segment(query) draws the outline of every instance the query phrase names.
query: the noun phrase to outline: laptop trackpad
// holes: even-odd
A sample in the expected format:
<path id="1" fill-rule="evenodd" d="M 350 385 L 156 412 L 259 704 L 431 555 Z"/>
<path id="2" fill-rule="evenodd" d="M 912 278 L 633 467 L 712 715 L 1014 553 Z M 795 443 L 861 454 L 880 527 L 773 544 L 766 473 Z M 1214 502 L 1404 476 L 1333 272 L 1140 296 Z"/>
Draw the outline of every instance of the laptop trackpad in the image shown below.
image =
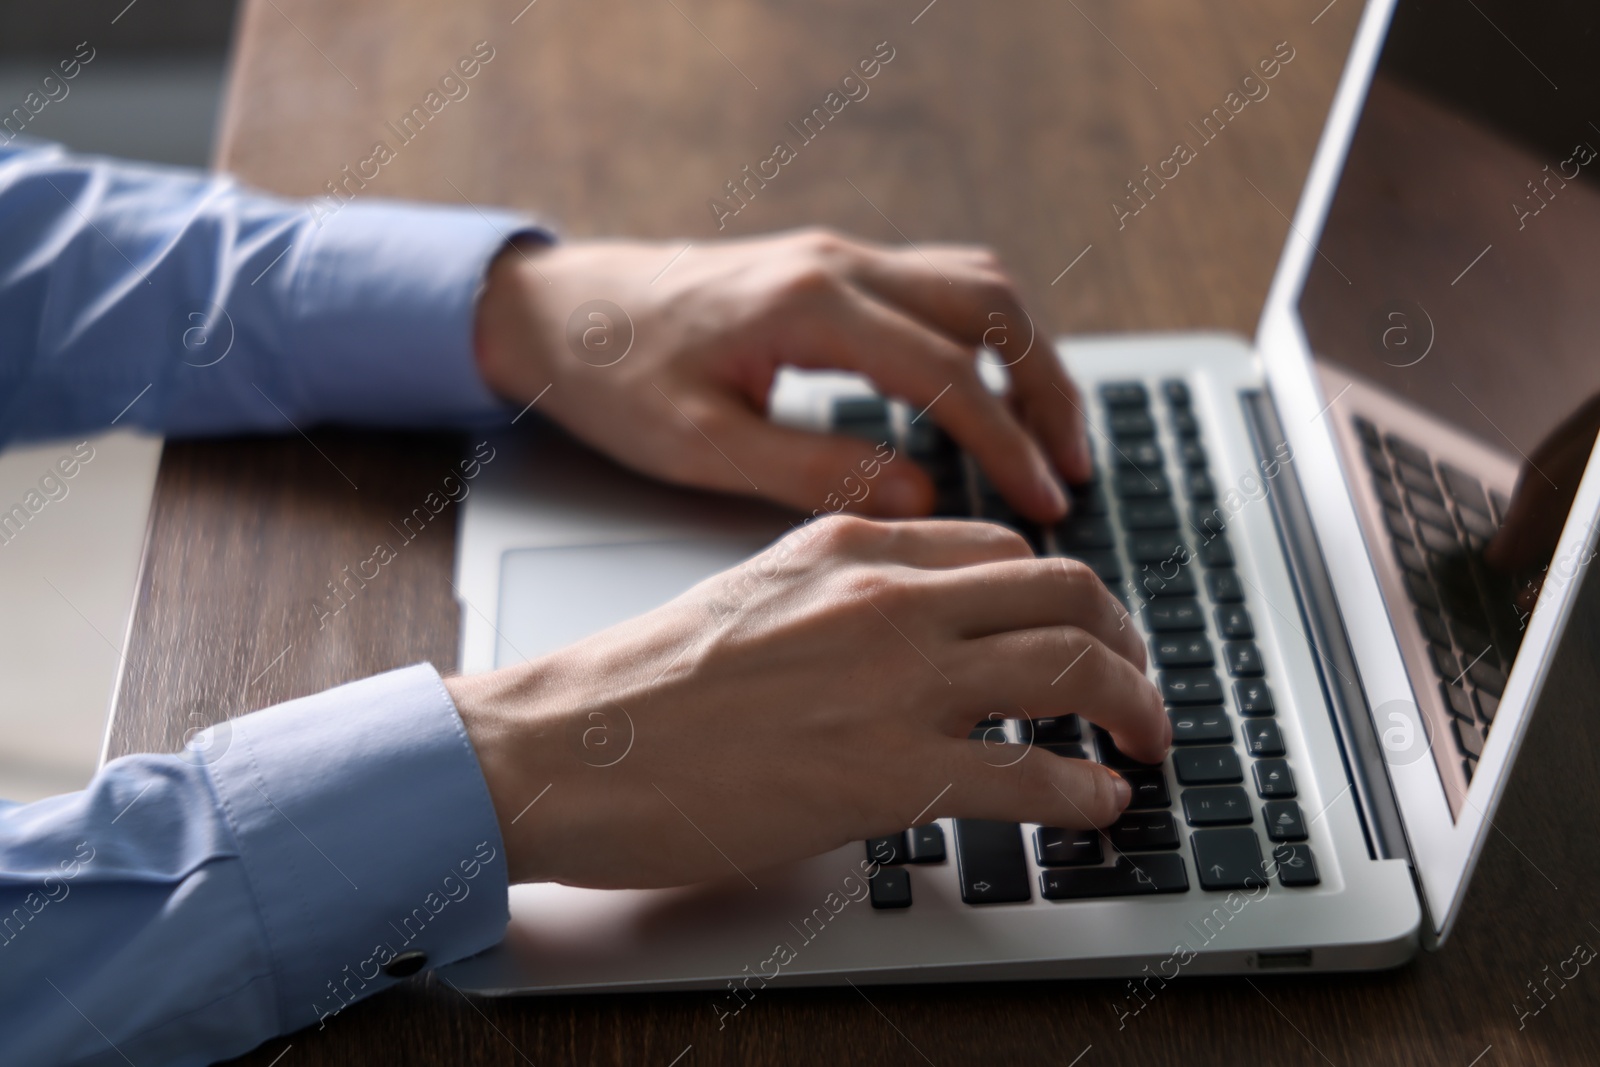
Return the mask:
<path id="1" fill-rule="evenodd" d="M 563 546 L 508 550 L 501 559 L 496 669 L 535 658 L 662 605 L 704 579 L 739 562 L 765 547 L 765 540 L 734 538 L 700 538 L 643 542 Z"/>

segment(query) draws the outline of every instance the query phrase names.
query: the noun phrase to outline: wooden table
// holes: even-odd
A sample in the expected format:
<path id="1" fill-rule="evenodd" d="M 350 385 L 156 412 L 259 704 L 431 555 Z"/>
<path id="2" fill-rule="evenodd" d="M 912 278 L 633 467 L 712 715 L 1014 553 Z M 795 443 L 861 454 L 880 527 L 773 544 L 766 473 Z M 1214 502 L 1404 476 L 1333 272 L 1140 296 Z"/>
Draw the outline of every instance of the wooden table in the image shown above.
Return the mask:
<path id="1" fill-rule="evenodd" d="M 476 41 L 489 41 L 495 58 L 362 193 L 517 206 L 546 213 L 570 235 L 631 234 L 705 241 L 719 232 L 708 204 L 747 163 L 756 166 L 881 41 L 895 51 L 861 100 L 851 103 L 726 225 L 732 235 L 818 222 L 884 241 L 973 240 L 996 245 L 1050 329 L 1078 331 L 1212 327 L 1251 333 L 1356 19 L 1357 0 L 1248 0 L 1188 5 L 1149 0 L 1028 0 L 981 6 L 972 0 L 724 3 L 708 0 L 522 0 L 250 1 L 242 12 L 219 163 L 281 193 L 309 195 L 362 158 Z M 1119 1030 L 1120 983 L 1053 983 L 774 993 L 721 1033 L 703 995 L 597 996 L 473 1003 L 426 977 L 345 1011 L 329 1029 L 270 1041 L 243 1063 L 382 1064 L 1029 1064 L 1565 1064 L 1600 1061 L 1600 973 L 1580 972 L 1519 1030 L 1516 1005 L 1583 941 L 1600 946 L 1594 724 L 1585 698 L 1535 722 L 1453 942 L 1395 974 L 1180 981 Z M 452 524 L 436 523 L 332 624 L 319 632 L 312 604 L 435 480 L 460 444 L 443 436 L 315 434 L 317 449 L 287 429 L 282 438 L 169 445 L 163 460 L 111 753 L 176 748 L 186 728 L 420 659 L 453 666 L 458 622 L 450 587 Z M 1282 40 L 1296 56 L 1217 140 L 1120 228 L 1113 204 Z"/>

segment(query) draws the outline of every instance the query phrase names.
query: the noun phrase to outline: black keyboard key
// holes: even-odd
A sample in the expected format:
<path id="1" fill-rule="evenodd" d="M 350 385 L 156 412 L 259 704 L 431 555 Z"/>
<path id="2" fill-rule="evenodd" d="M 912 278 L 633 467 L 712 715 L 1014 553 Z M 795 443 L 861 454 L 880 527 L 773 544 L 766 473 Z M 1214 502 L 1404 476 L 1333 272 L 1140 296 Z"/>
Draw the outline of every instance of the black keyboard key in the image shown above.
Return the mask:
<path id="1" fill-rule="evenodd" d="M 1108 733 L 1097 729 L 1095 735 L 1096 747 L 1100 762 L 1119 771 L 1130 770 L 1160 769 L 1160 764 L 1148 764 L 1135 760 L 1118 749 Z"/>
<path id="2" fill-rule="evenodd" d="M 1364 456 L 1368 466 L 1377 480 L 1386 482 L 1391 479 L 1390 464 L 1387 455 L 1378 447 L 1371 445 L 1363 445 Z"/>
<path id="3" fill-rule="evenodd" d="M 1475 724 L 1456 719 L 1452 723 L 1458 748 L 1463 754 L 1474 760 L 1481 758 L 1484 739 L 1479 727 Z"/>
<path id="4" fill-rule="evenodd" d="M 1438 470 L 1451 496 L 1462 509 L 1469 510 L 1482 516 L 1486 519 L 1490 518 L 1490 510 L 1489 503 L 1482 486 L 1475 477 L 1446 463 L 1439 463 Z"/>
<path id="5" fill-rule="evenodd" d="M 1438 613 L 1418 609 L 1417 616 L 1419 626 L 1429 641 L 1442 647 L 1449 648 L 1451 644 L 1451 639 L 1442 617 Z"/>
<path id="6" fill-rule="evenodd" d="M 1132 787 L 1132 795 L 1127 810 L 1144 810 L 1163 809 L 1171 806 L 1171 800 L 1163 770 L 1158 765 L 1146 769 L 1118 771 Z"/>
<path id="7" fill-rule="evenodd" d="M 1475 695 L 1476 702 L 1478 707 L 1480 719 L 1487 724 L 1492 724 L 1498 709 L 1499 699 L 1488 692 L 1480 690 Z"/>
<path id="8" fill-rule="evenodd" d="M 1273 857 L 1281 885 L 1292 888 L 1317 886 L 1320 882 L 1313 853 L 1308 845 L 1300 844 L 1280 845 L 1275 848 Z"/>
<path id="9" fill-rule="evenodd" d="M 1121 467 L 1113 474 L 1112 489 L 1116 496 L 1127 499 L 1162 499 L 1169 498 L 1171 494 L 1171 487 L 1165 475 L 1159 472 L 1144 472 L 1134 468 Z"/>
<path id="10" fill-rule="evenodd" d="M 1079 830 L 1048 827 L 1041 827 L 1035 832 L 1034 841 L 1036 859 L 1040 867 L 1099 865 L 1103 860 L 1099 831 L 1094 829 Z"/>
<path id="11" fill-rule="evenodd" d="M 1122 581 L 1123 575 L 1120 559 L 1114 551 L 1085 551 L 1063 553 L 1071 558 L 1077 559 L 1087 564 L 1100 580 L 1109 586 L 1117 585 Z"/>
<path id="12" fill-rule="evenodd" d="M 1242 583 L 1236 571 L 1224 568 L 1210 571 L 1206 576 L 1207 589 L 1212 600 L 1220 604 L 1242 602 L 1244 598 Z"/>
<path id="13" fill-rule="evenodd" d="M 1128 555 L 1136 563 L 1162 564 L 1170 562 L 1169 566 L 1161 569 L 1161 573 L 1169 572 L 1188 558 L 1188 550 L 1183 538 L 1171 533 L 1144 532 L 1131 534 L 1127 540 Z"/>
<path id="14" fill-rule="evenodd" d="M 1070 487 L 1069 498 L 1069 506 L 1071 514 L 1078 517 L 1095 516 L 1106 516 L 1109 512 L 1109 506 L 1104 487 L 1097 482 L 1093 484 Z"/>
<path id="15" fill-rule="evenodd" d="M 1219 568 L 1232 567 L 1236 561 L 1228 540 L 1221 534 L 1199 543 L 1197 555 L 1202 565 L 1207 568 Z"/>
<path id="16" fill-rule="evenodd" d="M 1414 540 L 1409 521 L 1401 511 L 1390 507 L 1383 507 L 1384 521 L 1390 535 L 1396 542 L 1404 544 L 1411 544 Z"/>
<path id="17" fill-rule="evenodd" d="M 1229 674 L 1235 677 L 1258 677 L 1264 674 L 1264 667 L 1259 647 L 1252 641 L 1229 641 L 1224 644 L 1224 658 Z"/>
<path id="18" fill-rule="evenodd" d="M 1253 639 L 1255 635 L 1252 618 L 1245 607 L 1237 605 L 1229 605 L 1216 608 L 1216 618 L 1217 630 L 1223 638 L 1231 640 Z"/>
<path id="19" fill-rule="evenodd" d="M 1153 437 L 1155 433 L 1155 423 L 1147 411 L 1133 409 L 1113 409 L 1108 413 L 1107 424 L 1109 435 L 1120 445 L 1126 441 Z"/>
<path id="20" fill-rule="evenodd" d="M 1057 541 L 1063 554 L 1072 555 L 1088 551 L 1112 549 L 1115 544 L 1115 536 L 1110 521 L 1104 516 L 1082 516 L 1074 514 L 1056 527 Z"/>
<path id="21" fill-rule="evenodd" d="M 1401 542 L 1393 542 L 1398 560 L 1405 571 L 1426 578 L 1429 572 L 1427 564 L 1422 554 L 1414 545 Z"/>
<path id="22" fill-rule="evenodd" d="M 1198 600 L 1179 598 L 1152 602 L 1144 610 L 1146 623 L 1151 631 L 1158 634 L 1201 630 L 1205 630 L 1205 617 Z"/>
<path id="23" fill-rule="evenodd" d="M 1139 439 L 1126 441 L 1117 448 L 1117 461 L 1126 466 L 1149 472 L 1161 472 L 1164 467 L 1164 454 L 1159 444 L 1153 439 Z"/>
<path id="24" fill-rule="evenodd" d="M 1181 668 L 1210 667 L 1215 663 L 1210 639 L 1203 632 L 1197 633 L 1191 632 L 1156 636 L 1151 642 L 1154 663 L 1161 668 Z"/>
<path id="25" fill-rule="evenodd" d="M 1190 841 L 1202 890 L 1234 890 L 1266 886 L 1268 881 L 1256 833 L 1250 828 L 1198 830 L 1191 834 Z"/>
<path id="26" fill-rule="evenodd" d="M 1453 532 L 1447 532 L 1431 524 L 1421 523 L 1416 529 L 1417 536 L 1422 546 L 1430 552 L 1448 557 L 1461 555 L 1465 551 Z"/>
<path id="27" fill-rule="evenodd" d="M 1413 573 L 1407 572 L 1403 576 L 1405 586 L 1408 594 L 1414 604 L 1429 611 L 1438 612 L 1442 606 L 1431 584 L 1427 579 Z"/>
<path id="28" fill-rule="evenodd" d="M 1198 440 L 1190 439 L 1182 439 L 1180 443 L 1178 454 L 1179 462 L 1185 467 L 1191 469 L 1204 469 L 1208 463 L 1207 454 L 1203 446 Z"/>
<path id="29" fill-rule="evenodd" d="M 1275 714 L 1275 705 L 1272 693 L 1266 682 L 1258 680 L 1245 680 L 1234 683 L 1234 694 L 1240 714 L 1247 716 L 1269 716 Z"/>
<path id="30" fill-rule="evenodd" d="M 842 397 L 834 399 L 832 409 L 832 425 L 835 431 L 883 443 L 893 438 L 890 429 L 890 409 L 887 400 L 880 396 Z"/>
<path id="31" fill-rule="evenodd" d="M 1399 512 L 1403 510 L 1402 498 L 1392 482 L 1374 479 L 1374 486 L 1383 504 L 1387 507 Z"/>
<path id="32" fill-rule="evenodd" d="M 1308 836 L 1308 831 L 1300 808 L 1297 802 L 1290 800 L 1268 801 L 1262 805 L 1262 813 L 1268 836 L 1272 841 L 1304 841 Z"/>
<path id="33" fill-rule="evenodd" d="M 1175 508 L 1169 500 L 1130 500 L 1123 506 L 1122 513 L 1123 526 L 1130 531 L 1175 530 L 1178 525 L 1178 516 Z"/>
<path id="34" fill-rule="evenodd" d="M 1418 470 L 1431 472 L 1431 460 L 1425 451 L 1395 434 L 1391 433 L 1386 435 L 1385 439 L 1389 452 L 1399 461 L 1410 465 Z"/>
<path id="35" fill-rule="evenodd" d="M 1119 852 L 1134 852 L 1177 849 L 1180 843 L 1177 827 L 1172 815 L 1165 811 L 1126 813 L 1105 830 L 1113 849 Z"/>
<path id="36" fill-rule="evenodd" d="M 1381 440 L 1378 430 L 1369 420 L 1356 416 L 1352 421 L 1355 428 L 1363 443 L 1372 446 L 1381 446 Z"/>
<path id="37" fill-rule="evenodd" d="M 1468 691 L 1459 685 L 1444 683 L 1441 688 L 1447 707 L 1453 716 L 1469 723 L 1476 722 L 1475 710 Z"/>
<path id="38" fill-rule="evenodd" d="M 1453 682 L 1461 672 L 1461 667 L 1453 653 L 1437 645 L 1429 644 L 1429 651 L 1433 666 L 1437 674 L 1442 678 Z"/>
<path id="39" fill-rule="evenodd" d="M 869 881 L 872 907 L 878 909 L 897 909 L 910 907 L 912 900 L 909 872 L 903 868 L 884 867 L 875 872 Z"/>
<path id="40" fill-rule="evenodd" d="M 1235 825 L 1249 824 L 1253 818 L 1248 796 L 1243 788 L 1238 786 L 1210 786 L 1187 789 L 1181 796 L 1186 820 L 1193 826 Z"/>
<path id="41" fill-rule="evenodd" d="M 1136 575 L 1135 582 L 1139 594 L 1146 599 L 1158 599 L 1170 597 L 1192 597 L 1197 591 L 1193 568 L 1172 562 L 1144 564 Z"/>
<path id="42" fill-rule="evenodd" d="M 1018 824 L 991 820 L 957 819 L 954 824 L 958 873 L 963 901 L 969 904 L 984 904 L 1026 901 L 1032 899 L 1022 833 Z"/>
<path id="43" fill-rule="evenodd" d="M 906 862 L 907 851 L 908 847 L 906 833 L 902 831 L 895 834 L 867 840 L 866 845 L 868 860 L 886 866 L 898 865 Z"/>
<path id="44" fill-rule="evenodd" d="M 1270 719 L 1261 719 L 1248 722 L 1242 728 L 1247 750 L 1253 757 L 1280 757 L 1285 755 L 1285 747 L 1281 732 L 1276 722 Z"/>
<path id="45" fill-rule="evenodd" d="M 1174 750 L 1173 767 L 1180 785 L 1205 785 L 1235 783 L 1243 781 L 1243 771 L 1237 754 L 1231 746 L 1206 746 Z"/>
<path id="46" fill-rule="evenodd" d="M 1222 534 L 1227 529 L 1228 517 L 1222 508 L 1201 503 L 1191 507 L 1190 520 L 1191 526 L 1198 537 L 1203 540 Z"/>
<path id="47" fill-rule="evenodd" d="M 906 831 L 908 841 L 907 862 L 920 864 L 945 862 L 946 856 L 946 842 L 943 828 L 937 822 L 919 826 Z"/>
<path id="48" fill-rule="evenodd" d="M 1462 507 L 1458 512 L 1462 525 L 1470 536 L 1484 542 L 1491 540 L 1498 532 L 1498 527 L 1488 517 Z"/>
<path id="49" fill-rule="evenodd" d="M 1401 464 L 1397 470 L 1399 478 L 1414 506 L 1426 502 L 1441 510 L 1444 498 L 1431 472 L 1419 469 L 1407 464 Z"/>
<path id="50" fill-rule="evenodd" d="M 1409 494 L 1409 502 L 1413 513 L 1418 520 L 1450 535 L 1455 536 L 1455 527 L 1449 513 L 1440 505 L 1424 497 L 1414 494 Z"/>
<path id="51" fill-rule="evenodd" d="M 1083 745 L 1074 743 L 1061 743 L 1059 744 L 1047 744 L 1038 746 L 1043 750 L 1061 758 L 1088 759 L 1087 752 Z"/>
<path id="52" fill-rule="evenodd" d="M 1171 420 L 1171 424 L 1174 431 L 1180 438 L 1193 438 L 1199 436 L 1199 423 L 1191 411 L 1185 409 L 1174 411 Z"/>
<path id="53" fill-rule="evenodd" d="M 1169 711 L 1169 718 L 1173 725 L 1172 744 L 1177 745 L 1219 743 L 1232 741 L 1232 729 L 1226 715 L 1220 707 L 1190 709 Z"/>
<path id="54" fill-rule="evenodd" d="M 983 742 L 988 745 L 997 745 L 1009 743 L 1009 739 L 1005 727 L 1004 720 L 997 718 L 989 718 L 975 725 L 969 732 L 969 739 Z"/>
<path id="55" fill-rule="evenodd" d="M 1189 388 L 1184 380 L 1176 379 L 1167 379 L 1162 382 L 1162 392 L 1169 406 L 1176 409 L 1188 408 L 1191 401 Z"/>
<path id="56" fill-rule="evenodd" d="M 1206 669 L 1178 669 L 1161 671 L 1158 676 L 1158 683 L 1165 701 L 1172 706 L 1188 706 L 1222 704 L 1223 696 L 1223 684 L 1214 671 Z"/>
<path id="57" fill-rule="evenodd" d="M 1208 472 L 1201 470 L 1187 470 L 1184 475 L 1184 495 L 1192 501 L 1208 501 L 1215 498 L 1215 487 Z"/>
<path id="58" fill-rule="evenodd" d="M 1297 794 L 1294 778 L 1287 761 L 1279 758 L 1256 760 L 1253 770 L 1258 795 L 1265 799 L 1285 799 L 1294 798 Z"/>
<path id="59" fill-rule="evenodd" d="M 1020 720 L 1020 736 L 1025 740 L 1031 740 L 1037 744 L 1056 744 L 1080 741 L 1082 737 L 1081 719 L 1076 715 L 1061 716 L 1026 720 Z"/>
<path id="60" fill-rule="evenodd" d="M 1140 381 L 1120 381 L 1101 384 L 1099 392 L 1102 402 L 1109 408 L 1130 408 L 1143 409 L 1148 406 L 1149 398 L 1146 388 Z"/>
<path id="61" fill-rule="evenodd" d="M 1174 853 L 1119 857 L 1115 866 L 1041 871 L 1041 894 L 1045 900 L 1064 900 L 1166 893 L 1188 891 L 1189 885 L 1182 857 Z"/>
<path id="62" fill-rule="evenodd" d="M 1472 664 L 1467 671 L 1467 675 L 1475 686 L 1497 698 L 1503 695 L 1506 681 L 1505 672 L 1488 661 L 1488 657 L 1484 656 Z"/>

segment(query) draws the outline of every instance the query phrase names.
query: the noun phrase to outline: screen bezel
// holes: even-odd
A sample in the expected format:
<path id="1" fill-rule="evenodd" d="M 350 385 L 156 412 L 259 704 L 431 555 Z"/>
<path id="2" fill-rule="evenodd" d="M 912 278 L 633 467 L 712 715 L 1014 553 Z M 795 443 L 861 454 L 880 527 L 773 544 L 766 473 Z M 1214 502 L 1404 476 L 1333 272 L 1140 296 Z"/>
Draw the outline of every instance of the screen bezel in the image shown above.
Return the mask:
<path id="1" fill-rule="evenodd" d="M 1364 11 L 1286 241 L 1259 324 L 1256 345 L 1304 486 L 1346 486 L 1346 492 L 1307 493 L 1307 504 L 1368 703 L 1374 709 L 1395 698 L 1416 702 L 1333 435 L 1327 397 L 1323 395 L 1297 307 L 1316 250 L 1311 238 L 1323 229 L 1397 0 L 1370 0 Z M 1429 947 L 1442 943 L 1453 925 L 1559 638 L 1569 617 L 1581 578 L 1576 576 L 1553 591 L 1547 587 L 1531 617 L 1459 819 L 1453 818 L 1443 782 L 1432 758 L 1387 767 L 1429 921 Z M 1600 468 L 1593 450 L 1556 549 L 1555 560 L 1584 559 L 1591 549 L 1600 509 Z"/>

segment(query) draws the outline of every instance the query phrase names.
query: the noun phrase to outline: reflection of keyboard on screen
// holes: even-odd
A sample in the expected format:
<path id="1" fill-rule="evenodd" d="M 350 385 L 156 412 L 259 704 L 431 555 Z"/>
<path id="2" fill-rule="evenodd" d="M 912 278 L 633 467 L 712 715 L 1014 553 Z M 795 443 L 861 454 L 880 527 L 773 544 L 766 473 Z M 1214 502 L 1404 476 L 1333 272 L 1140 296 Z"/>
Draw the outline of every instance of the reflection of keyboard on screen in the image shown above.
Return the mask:
<path id="1" fill-rule="evenodd" d="M 1317 886 L 1319 879 L 1283 738 L 1250 615 L 1209 471 L 1207 453 L 1185 382 L 1167 380 L 1158 406 L 1140 381 L 1108 383 L 1098 391 L 1104 415 L 1094 480 L 1072 489 L 1070 517 L 1051 528 L 1031 523 L 1013 511 L 947 435 L 919 419 L 900 438 L 911 457 L 927 468 L 937 486 L 939 515 L 988 518 L 1017 528 L 1039 553 L 1085 561 L 1119 598 L 1150 641 L 1152 663 L 1173 724 L 1173 751 L 1162 765 L 1138 764 L 1117 750 L 1108 734 L 1074 716 L 1009 720 L 999 710 L 973 730 L 991 764 L 1023 758 L 1094 759 L 1121 773 L 1134 788 L 1129 810 L 1105 831 L 1039 827 L 1028 841 L 1019 823 L 955 819 L 954 850 L 963 901 L 973 905 L 1030 901 L 1033 895 L 1027 851 L 1040 869 L 1039 895 L 1052 901 L 1189 891 L 1184 842 L 1204 890 L 1244 889 L 1277 879 L 1285 887 Z M 871 886 L 875 908 L 907 907 L 912 903 L 912 869 L 947 862 L 944 830 L 934 823 L 867 842 L 868 857 L 882 865 Z M 894 440 L 889 405 L 877 398 L 849 398 L 835 402 L 833 428 L 877 441 Z"/>
<path id="2" fill-rule="evenodd" d="M 1383 434 L 1370 422 L 1358 417 L 1354 423 L 1383 508 L 1384 522 L 1422 633 L 1428 638 L 1430 660 L 1452 717 L 1452 733 L 1469 782 L 1498 707 L 1519 639 L 1511 580 L 1484 565 L 1481 553 L 1504 519 L 1509 502 L 1499 491 L 1486 491 L 1474 476 L 1445 462 L 1434 463 L 1426 451 L 1393 433 Z"/>

